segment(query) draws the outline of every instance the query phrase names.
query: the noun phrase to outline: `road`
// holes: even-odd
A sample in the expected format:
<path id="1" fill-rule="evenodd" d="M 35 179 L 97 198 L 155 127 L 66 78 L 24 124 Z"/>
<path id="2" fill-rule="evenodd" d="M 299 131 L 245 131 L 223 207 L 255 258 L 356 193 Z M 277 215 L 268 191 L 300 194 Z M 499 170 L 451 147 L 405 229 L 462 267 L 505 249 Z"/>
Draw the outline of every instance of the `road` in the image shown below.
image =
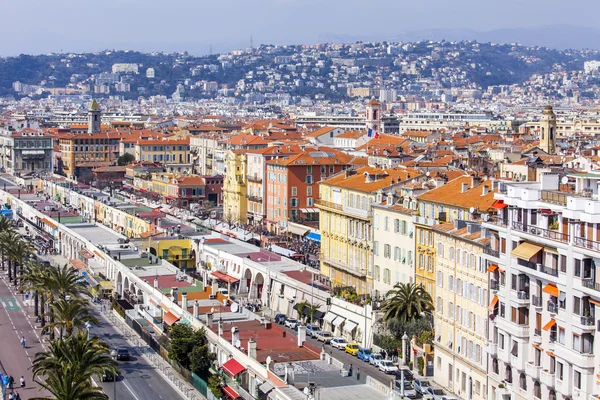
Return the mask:
<path id="1" fill-rule="evenodd" d="M 14 285 L 9 285 L 7 271 L 0 271 L 0 335 L 2 342 L 0 349 L 0 359 L 2 370 L 14 378 L 16 390 L 22 399 L 46 396 L 50 395 L 46 390 L 39 392 L 40 386 L 34 383 L 30 367 L 36 353 L 44 350 L 42 343 L 40 342 L 39 331 L 35 326 L 35 318 L 30 317 L 33 313 L 33 309 L 26 306 L 21 302 L 23 295 L 15 294 Z M 19 380 L 24 375 L 26 385 L 24 389 L 19 388 Z M 26 348 L 22 348 L 20 342 L 21 336 L 26 338 Z"/>

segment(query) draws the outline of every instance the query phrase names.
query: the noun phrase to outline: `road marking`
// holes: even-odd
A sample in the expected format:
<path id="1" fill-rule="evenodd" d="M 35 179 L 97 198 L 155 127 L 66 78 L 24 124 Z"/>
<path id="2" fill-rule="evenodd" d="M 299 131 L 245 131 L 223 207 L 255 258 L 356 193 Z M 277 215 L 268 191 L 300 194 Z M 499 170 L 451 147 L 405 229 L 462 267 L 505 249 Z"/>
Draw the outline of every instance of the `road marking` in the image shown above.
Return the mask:
<path id="1" fill-rule="evenodd" d="M 132 395 L 135 399 L 135 400 L 139 400 L 139 399 L 134 393 L 127 383 L 124 381 L 122 381 L 122 382 Z"/>
<path id="2" fill-rule="evenodd" d="M 17 301 L 14 297 L 9 297 L 7 298 L 0 298 L 0 300 L 3 304 L 6 311 L 17 311 L 22 309 L 18 306 Z M 12 289 L 11 292 L 12 294 Z"/>

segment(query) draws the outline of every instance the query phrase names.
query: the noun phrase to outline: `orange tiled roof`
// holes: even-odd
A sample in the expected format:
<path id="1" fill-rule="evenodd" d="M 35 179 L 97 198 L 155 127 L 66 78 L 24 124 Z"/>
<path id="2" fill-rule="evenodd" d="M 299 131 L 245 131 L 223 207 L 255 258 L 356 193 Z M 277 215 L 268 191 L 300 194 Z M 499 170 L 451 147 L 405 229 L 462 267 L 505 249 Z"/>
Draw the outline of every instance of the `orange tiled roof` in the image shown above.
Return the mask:
<path id="1" fill-rule="evenodd" d="M 472 176 L 463 176 L 448 182 L 442 186 L 422 194 L 418 197 L 419 201 L 428 202 L 432 202 L 466 209 L 473 207 L 482 211 L 486 211 L 495 203 L 494 194 L 491 190 L 492 184 L 491 180 L 484 181 L 472 188 Z M 483 195 L 482 186 L 488 187 L 488 193 Z M 464 192 L 462 192 L 463 183 L 468 184 L 468 189 Z"/>
<path id="2" fill-rule="evenodd" d="M 352 190 L 372 193 L 385 188 L 393 184 L 405 181 L 409 179 L 415 178 L 421 175 L 419 171 L 411 169 L 383 169 L 370 166 L 365 166 L 353 171 L 342 172 L 320 183 L 330 186 L 340 187 Z M 367 181 L 365 173 L 369 175 L 375 175 L 376 179 L 372 181 Z"/>

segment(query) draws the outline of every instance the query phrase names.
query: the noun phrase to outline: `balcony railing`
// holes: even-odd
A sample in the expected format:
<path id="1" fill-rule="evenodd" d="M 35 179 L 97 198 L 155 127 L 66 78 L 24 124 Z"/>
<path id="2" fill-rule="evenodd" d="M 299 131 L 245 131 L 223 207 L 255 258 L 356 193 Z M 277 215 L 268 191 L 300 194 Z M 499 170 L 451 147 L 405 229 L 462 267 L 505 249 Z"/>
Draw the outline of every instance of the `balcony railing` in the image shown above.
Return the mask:
<path id="1" fill-rule="evenodd" d="M 484 253 L 494 257 L 498 258 L 500 254 L 499 250 L 495 250 L 490 247 L 484 247 L 483 251 Z"/>
<path id="2" fill-rule="evenodd" d="M 556 277 L 557 275 L 558 277 L 558 269 L 545 266 L 543 264 L 540 270 L 542 272 Z"/>
<path id="3" fill-rule="evenodd" d="M 327 201 L 321 200 L 322 199 L 318 199 L 315 201 L 316 205 L 317 205 L 329 208 L 334 209 L 341 211 L 343 211 L 343 206 L 340 204 L 335 203 Z"/>
<path id="4" fill-rule="evenodd" d="M 539 297 L 535 295 L 533 295 L 531 299 L 531 304 L 535 307 L 542 307 L 542 301 L 541 297 Z"/>
<path id="5" fill-rule="evenodd" d="M 593 289 L 597 291 L 600 291 L 600 283 L 596 282 L 595 279 L 596 278 L 590 278 L 586 279 L 583 279 L 582 282 L 583 286 L 587 288 Z"/>
<path id="6" fill-rule="evenodd" d="M 345 263 L 322 255 L 321 260 L 333 266 L 343 270 L 352 274 L 359 277 L 366 277 L 366 270 L 361 270 L 355 269 L 351 267 L 347 264 Z"/>
<path id="7" fill-rule="evenodd" d="M 541 194 L 541 200 L 550 203 L 566 206 L 567 202 L 567 195 L 563 193 L 551 191 L 542 191 Z"/>
<path id="8" fill-rule="evenodd" d="M 493 290 L 499 290 L 499 282 L 497 281 L 490 281 L 490 289 Z"/>
<path id="9" fill-rule="evenodd" d="M 580 247 L 590 249 L 596 251 L 600 251 L 600 242 L 594 241 L 587 239 L 579 237 L 575 237 L 574 240 L 574 245 Z"/>
<path id="10" fill-rule="evenodd" d="M 537 336 L 541 336 L 541 330 L 537 329 L 534 330 L 534 335 Z"/>
<path id="11" fill-rule="evenodd" d="M 247 198 L 248 200 L 256 202 L 262 202 L 262 197 L 258 196 L 248 195 Z"/>
<path id="12" fill-rule="evenodd" d="M 209 159 L 213 159 L 213 155 L 209 153 L 210 154 L 206 154 L 206 158 Z"/>
<path id="13" fill-rule="evenodd" d="M 519 231 L 531 234 L 537 236 L 563 242 L 568 242 L 569 238 L 568 234 L 564 234 L 560 232 L 554 230 L 550 230 L 538 227 L 531 225 L 526 226 L 522 223 L 518 222 L 512 222 L 512 228 Z"/>
<path id="14" fill-rule="evenodd" d="M 247 180 L 251 182 L 260 183 L 262 182 L 262 178 L 257 176 L 255 176 L 247 175 Z"/>
<path id="15" fill-rule="evenodd" d="M 581 325 L 584 326 L 594 326 L 595 324 L 594 318 L 590 316 L 582 316 L 581 319 Z"/>
<path id="16" fill-rule="evenodd" d="M 520 300 L 528 300 L 530 295 L 529 292 L 525 291 L 518 291 L 517 294 L 517 298 Z"/>
<path id="17" fill-rule="evenodd" d="M 558 305 L 551 302 L 548 302 L 547 306 L 547 310 L 551 313 L 552 313 L 556 314 L 558 311 Z"/>

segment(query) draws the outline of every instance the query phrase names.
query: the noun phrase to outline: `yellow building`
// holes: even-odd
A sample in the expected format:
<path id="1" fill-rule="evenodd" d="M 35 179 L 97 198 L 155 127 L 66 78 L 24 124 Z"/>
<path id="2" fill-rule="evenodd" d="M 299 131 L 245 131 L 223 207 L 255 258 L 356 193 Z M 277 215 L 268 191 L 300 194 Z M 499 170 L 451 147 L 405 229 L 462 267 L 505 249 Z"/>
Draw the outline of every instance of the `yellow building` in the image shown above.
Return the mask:
<path id="1" fill-rule="evenodd" d="M 229 150 L 225 155 L 226 171 L 223 187 L 224 206 L 223 210 L 224 220 L 236 223 L 246 223 L 247 221 L 247 163 L 247 158 L 244 150 Z"/>
<path id="2" fill-rule="evenodd" d="M 136 161 L 143 161 L 158 162 L 168 168 L 182 170 L 181 165 L 185 169 L 189 164 L 190 170 L 192 165 L 190 148 L 190 137 L 181 139 L 161 140 L 138 140 L 134 149 Z"/>
<path id="3" fill-rule="evenodd" d="M 320 183 L 320 198 L 316 204 L 320 211 L 321 251 L 321 273 L 329 278 L 334 286 L 353 286 L 359 294 L 371 293 L 373 286 L 373 210 L 371 204 L 376 202 L 378 195 L 404 183 L 412 175 L 413 179 L 418 175 L 417 171 L 394 169 L 385 170 L 367 166 L 354 170 L 348 170 Z"/>
<path id="4" fill-rule="evenodd" d="M 436 253 L 436 297 L 433 298 L 435 306 L 435 337 L 434 381 L 461 399 L 476 400 L 485 399 L 487 394 L 487 355 L 486 350 L 488 327 L 488 273 L 483 255 L 484 247 L 489 239 L 483 236 L 480 223 L 476 221 L 471 222 L 455 220 L 455 222 L 439 224 L 431 227 Z"/>
<path id="5" fill-rule="evenodd" d="M 156 237 L 147 240 L 144 244 L 149 253 L 161 259 L 166 260 L 175 266 L 181 269 L 186 269 L 195 268 L 195 252 L 192 248 L 192 239 L 181 239 L 176 236 L 164 236 L 162 237 Z M 173 233 L 177 234 L 175 226 Z"/>
<path id="6" fill-rule="evenodd" d="M 435 269 L 436 261 L 436 250 L 431 227 L 442 222 L 451 222 L 455 220 L 471 220 L 477 216 L 487 212 L 494 203 L 491 181 L 482 182 L 481 178 L 465 175 L 427 192 L 418 197 L 418 215 L 414 217 L 416 241 L 415 258 L 416 268 L 415 273 L 416 283 L 421 285 L 435 298 L 436 273 Z"/>

